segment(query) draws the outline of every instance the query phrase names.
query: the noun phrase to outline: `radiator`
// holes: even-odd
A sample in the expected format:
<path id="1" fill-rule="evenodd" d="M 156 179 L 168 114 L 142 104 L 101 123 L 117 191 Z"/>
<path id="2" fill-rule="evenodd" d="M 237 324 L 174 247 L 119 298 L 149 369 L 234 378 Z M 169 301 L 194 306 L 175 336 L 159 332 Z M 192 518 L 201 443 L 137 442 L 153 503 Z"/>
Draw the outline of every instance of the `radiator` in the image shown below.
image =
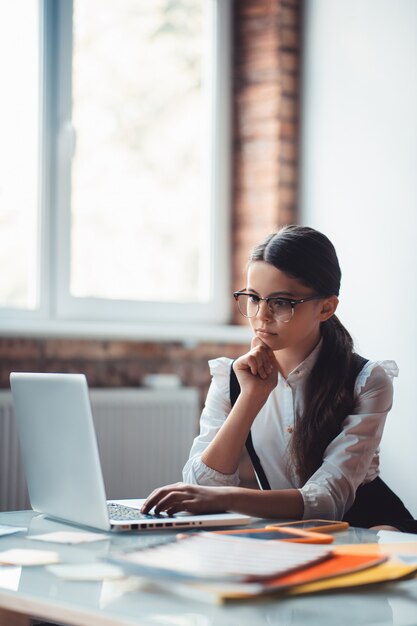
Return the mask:
<path id="1" fill-rule="evenodd" d="M 181 480 L 182 468 L 188 456 L 189 450 L 197 429 L 199 406 L 198 390 L 189 388 L 163 390 L 117 388 L 113 389 L 90 389 L 90 396 L 107 496 L 112 499 L 144 497 L 156 487 Z M 30 508 L 16 433 L 10 391 L 0 391 L 0 510 L 16 510 Z"/>

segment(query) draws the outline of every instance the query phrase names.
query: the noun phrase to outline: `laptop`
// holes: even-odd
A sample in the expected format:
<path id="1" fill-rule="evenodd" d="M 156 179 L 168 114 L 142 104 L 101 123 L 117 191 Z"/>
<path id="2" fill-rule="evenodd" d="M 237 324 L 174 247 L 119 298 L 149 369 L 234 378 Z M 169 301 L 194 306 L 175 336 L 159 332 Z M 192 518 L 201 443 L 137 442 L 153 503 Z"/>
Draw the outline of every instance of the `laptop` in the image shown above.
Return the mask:
<path id="1" fill-rule="evenodd" d="M 11 373 L 10 381 L 18 435 L 31 505 L 34 510 L 56 520 L 106 531 L 113 530 L 150 530 L 184 528 L 232 526 L 250 523 L 253 519 L 246 515 L 227 512 L 218 514 L 196 515 L 182 513 L 171 516 L 142 515 L 139 510 L 145 499 L 116 500 L 106 501 L 105 490 L 90 403 L 86 376 L 77 374 Z"/>

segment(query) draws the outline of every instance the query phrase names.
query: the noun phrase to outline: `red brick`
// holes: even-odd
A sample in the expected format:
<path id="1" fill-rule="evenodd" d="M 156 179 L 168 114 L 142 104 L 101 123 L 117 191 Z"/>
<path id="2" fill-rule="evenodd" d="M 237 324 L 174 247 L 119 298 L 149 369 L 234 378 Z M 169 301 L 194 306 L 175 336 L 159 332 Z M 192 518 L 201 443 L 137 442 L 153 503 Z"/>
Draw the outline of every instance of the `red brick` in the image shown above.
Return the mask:
<path id="1" fill-rule="evenodd" d="M 301 35 L 299 30 L 294 29 L 290 28 L 282 28 L 280 31 L 280 48 L 284 49 L 299 50 L 300 44 Z"/>
<path id="2" fill-rule="evenodd" d="M 298 157 L 298 144 L 293 140 L 284 140 L 281 136 L 280 147 L 280 158 L 281 162 L 295 162 Z"/>
<path id="3" fill-rule="evenodd" d="M 279 112 L 280 120 L 287 120 L 299 123 L 298 122 L 299 116 L 299 103 L 298 99 L 291 97 L 287 96 L 283 96 L 281 100 L 280 105 Z"/>
<path id="4" fill-rule="evenodd" d="M 261 27 L 255 30 L 246 31 L 242 29 L 236 36 L 234 43 L 233 58 L 239 72 L 240 66 L 239 64 L 242 60 L 260 57 L 268 59 L 272 54 L 272 58 L 268 61 L 277 63 L 277 53 L 281 43 L 278 29 L 266 29 Z"/>
<path id="5" fill-rule="evenodd" d="M 295 186 L 282 185 L 280 188 L 280 195 L 279 193 L 280 201 L 280 205 L 287 206 L 294 206 L 296 202 L 297 198 L 297 190 Z"/>
<path id="6" fill-rule="evenodd" d="M 275 137 L 264 138 L 263 136 L 249 140 L 243 145 L 240 151 L 239 161 L 244 166 L 246 165 L 249 170 L 252 166 L 256 170 L 260 168 L 270 166 L 278 161 L 279 154 L 277 138 L 279 137 L 278 133 L 275 133 Z"/>
<path id="7" fill-rule="evenodd" d="M 279 4 L 275 1 L 255 0 L 238 0 L 234 6 L 236 12 L 241 20 L 244 16 L 255 20 L 259 16 L 269 16 L 272 14 L 277 14 L 279 9 Z"/>
<path id="8" fill-rule="evenodd" d="M 13 338 L 0 338 L 0 358 L 15 359 L 36 359 L 41 357 L 41 342 L 35 339 Z"/>
<path id="9" fill-rule="evenodd" d="M 104 358 L 106 355 L 105 342 L 89 340 L 53 339 L 47 340 L 44 343 L 44 354 L 46 359 L 56 359 L 69 360 L 75 358 Z"/>
<path id="10" fill-rule="evenodd" d="M 280 133 L 280 137 L 285 140 L 290 140 L 294 141 L 298 135 L 298 123 L 286 120 L 281 121 Z"/>
<path id="11" fill-rule="evenodd" d="M 279 228 L 286 225 L 298 223 L 297 206 L 293 203 L 291 206 L 287 205 L 280 205 L 279 210 Z"/>
<path id="12" fill-rule="evenodd" d="M 284 95 L 297 96 L 299 91 L 299 79 L 298 75 L 285 73 L 281 78 L 281 84 L 282 94 Z"/>
<path id="13" fill-rule="evenodd" d="M 280 70 L 286 73 L 297 73 L 299 72 L 301 60 L 299 54 L 289 51 L 279 51 L 279 58 Z"/>
<path id="14" fill-rule="evenodd" d="M 303 4 L 303 0 L 281 0 L 280 3 L 283 7 L 293 7 L 297 8 L 297 10 L 301 11 L 302 9 Z"/>
<path id="15" fill-rule="evenodd" d="M 279 134 L 279 121 L 278 116 L 264 119 L 252 120 L 249 124 L 243 115 L 241 120 L 235 120 L 234 134 L 236 151 L 243 152 L 246 143 L 253 143 L 259 141 L 265 143 L 269 143 L 274 145 L 274 152 L 278 154 L 279 152 L 279 144 L 278 140 Z"/>
<path id="16" fill-rule="evenodd" d="M 235 96 L 234 108 L 237 113 L 241 115 L 245 113 L 247 117 L 254 119 L 262 119 L 266 117 L 270 117 L 276 115 L 281 97 L 280 87 L 274 83 L 269 82 L 259 85 L 245 85 Z"/>
<path id="17" fill-rule="evenodd" d="M 280 169 L 280 184 L 286 184 L 295 185 L 297 181 L 297 177 L 298 171 L 295 165 L 287 164 L 281 164 Z"/>
<path id="18" fill-rule="evenodd" d="M 282 2 L 279 11 L 279 22 L 281 26 L 285 26 L 293 28 L 298 28 L 300 21 L 300 14 L 297 5 L 292 6 L 284 5 Z"/>
<path id="19" fill-rule="evenodd" d="M 241 84 L 261 84 L 265 82 L 268 82 L 272 84 L 278 82 L 280 77 L 280 67 L 269 57 L 269 59 L 265 61 L 262 59 L 257 58 L 244 60 L 240 65 L 239 70 L 238 69 Z"/>

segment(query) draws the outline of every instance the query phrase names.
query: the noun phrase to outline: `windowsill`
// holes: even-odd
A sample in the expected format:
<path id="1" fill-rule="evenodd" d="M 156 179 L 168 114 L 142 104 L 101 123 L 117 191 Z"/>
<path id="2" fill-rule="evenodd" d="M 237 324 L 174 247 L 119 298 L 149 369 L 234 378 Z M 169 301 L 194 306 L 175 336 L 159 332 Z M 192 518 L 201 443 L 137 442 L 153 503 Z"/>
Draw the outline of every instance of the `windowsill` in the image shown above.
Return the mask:
<path id="1" fill-rule="evenodd" d="M 234 325 L 222 325 L 160 324 L 95 322 L 91 321 L 40 320 L 28 322 L 27 320 L 14 320 L 6 324 L 3 319 L 0 323 L 0 337 L 56 338 L 114 340 L 182 342 L 188 344 L 194 344 L 204 342 L 248 344 L 252 336 L 249 327 Z"/>

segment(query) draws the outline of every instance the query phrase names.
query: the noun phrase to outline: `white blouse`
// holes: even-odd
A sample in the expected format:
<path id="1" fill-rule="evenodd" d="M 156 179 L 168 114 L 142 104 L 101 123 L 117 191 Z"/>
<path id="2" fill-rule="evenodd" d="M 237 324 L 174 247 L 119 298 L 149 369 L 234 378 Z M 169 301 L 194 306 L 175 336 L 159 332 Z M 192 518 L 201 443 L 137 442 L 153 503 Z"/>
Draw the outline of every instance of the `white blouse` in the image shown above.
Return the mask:
<path id="1" fill-rule="evenodd" d="M 253 444 L 272 489 L 298 488 L 303 498 L 305 519 L 314 518 L 341 519 L 353 503 L 357 488 L 362 484 L 372 481 L 379 473 L 379 446 L 387 414 L 392 405 L 393 389 L 392 379 L 398 375 L 398 368 L 394 361 L 367 362 L 356 379 L 354 390 L 355 404 L 353 413 L 344 420 L 342 430 L 327 447 L 320 467 L 303 486 L 294 471 L 289 454 L 288 448 L 295 421 L 304 410 L 303 393 L 307 378 L 318 356 L 320 343 L 307 358 L 285 378 L 278 373 L 278 383 L 254 421 L 251 429 Z M 183 480 L 187 483 L 215 486 L 239 486 L 239 473 L 223 474 L 208 467 L 201 459 L 201 455 L 213 439 L 231 410 L 229 391 L 230 370 L 232 361 L 226 357 L 209 361 L 212 380 L 200 421 L 200 433 L 194 440 L 188 460 L 183 470 Z"/>

